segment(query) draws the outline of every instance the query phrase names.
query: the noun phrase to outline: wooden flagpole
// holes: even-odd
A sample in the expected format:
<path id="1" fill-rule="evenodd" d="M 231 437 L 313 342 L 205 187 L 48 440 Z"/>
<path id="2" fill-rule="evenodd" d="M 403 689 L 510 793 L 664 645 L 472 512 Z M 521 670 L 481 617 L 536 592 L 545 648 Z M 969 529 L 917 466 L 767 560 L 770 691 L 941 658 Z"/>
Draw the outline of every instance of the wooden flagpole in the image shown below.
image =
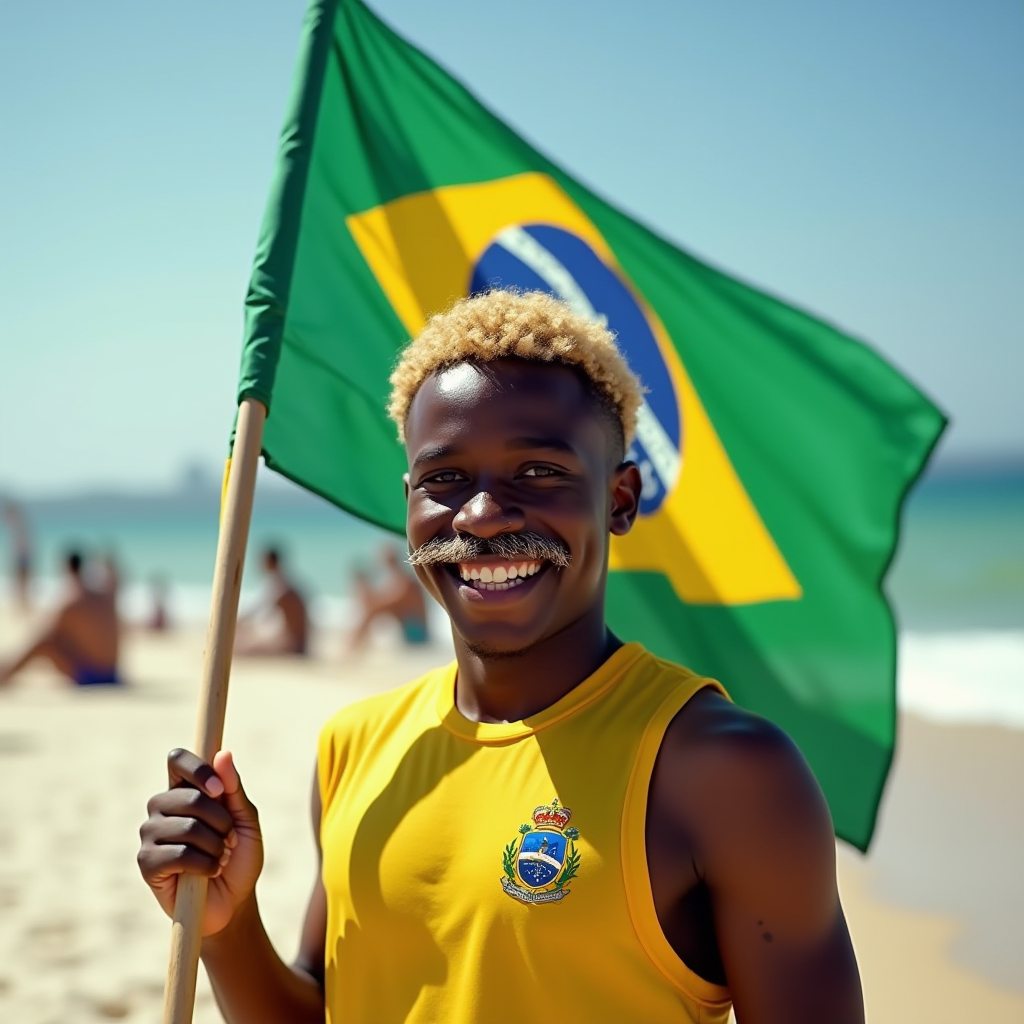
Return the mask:
<path id="1" fill-rule="evenodd" d="M 266 409 L 260 402 L 248 397 L 240 404 L 234 445 L 221 516 L 214 575 L 211 609 L 203 661 L 194 751 L 208 762 L 221 747 L 243 567 L 253 503 L 256 474 L 261 448 Z M 208 886 L 207 878 L 184 874 L 179 878 L 172 926 L 170 957 L 166 984 L 163 1024 L 190 1024 L 193 1012 L 203 916 Z"/>

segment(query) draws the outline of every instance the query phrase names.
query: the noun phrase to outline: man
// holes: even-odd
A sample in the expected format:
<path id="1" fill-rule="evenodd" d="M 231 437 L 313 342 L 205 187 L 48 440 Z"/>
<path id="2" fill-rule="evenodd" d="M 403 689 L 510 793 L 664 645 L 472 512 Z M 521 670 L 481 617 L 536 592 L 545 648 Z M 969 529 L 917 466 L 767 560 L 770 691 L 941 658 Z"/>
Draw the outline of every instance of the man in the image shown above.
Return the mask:
<path id="1" fill-rule="evenodd" d="M 461 302 L 432 320 L 407 350 L 393 375 L 391 411 L 407 449 L 407 540 L 419 580 L 450 614 L 457 661 L 403 688 L 344 709 L 322 731 L 312 805 L 321 864 L 308 907 L 298 960 L 287 967 L 267 940 L 252 891 L 262 862 L 259 824 L 228 752 L 209 765 L 181 750 L 169 755 L 171 789 L 151 800 L 139 858 L 143 875 L 170 914 L 178 875 L 186 871 L 211 877 L 202 954 L 222 1011 L 229 1022 L 504 1022 L 549 1015 L 568 1022 L 725 1022 L 733 1001 L 740 1024 L 853 1024 L 864 1019 L 857 968 L 836 888 L 833 833 L 826 805 L 804 759 L 779 729 L 731 704 L 719 686 L 614 637 L 603 620 L 609 537 L 628 532 L 637 514 L 641 473 L 624 458 L 642 393 L 607 331 L 546 295 L 494 292 Z"/>
<path id="2" fill-rule="evenodd" d="M 247 656 L 306 655 L 308 639 L 308 617 L 304 599 L 284 572 L 281 554 L 276 548 L 270 547 L 263 552 L 263 567 L 268 580 L 267 591 L 258 608 L 238 624 L 241 628 L 235 648 L 237 654 Z M 256 619 L 268 612 L 274 612 L 274 620 L 268 631 L 260 631 Z"/>
<path id="3" fill-rule="evenodd" d="M 348 646 L 350 654 L 363 648 L 368 640 L 371 626 L 381 618 L 392 618 L 398 622 L 407 645 L 421 645 L 429 640 L 426 606 L 423 591 L 418 583 L 403 567 L 393 546 L 387 545 L 382 549 L 381 558 L 385 571 L 385 579 L 375 588 L 362 572 L 355 575 L 355 594 L 360 606 L 360 619 L 352 633 Z"/>
<path id="4" fill-rule="evenodd" d="M 144 627 L 148 631 L 161 633 L 166 632 L 171 628 L 170 617 L 168 609 L 169 587 L 167 579 L 160 575 L 155 575 L 150 581 L 151 610 Z"/>
<path id="5" fill-rule="evenodd" d="M 19 655 L 5 667 L 0 667 L 0 685 L 8 683 L 19 670 L 36 658 L 46 659 L 75 685 L 84 686 L 118 683 L 119 625 L 116 606 L 109 593 L 89 588 L 83 580 L 83 559 L 79 552 L 73 551 L 66 558 L 66 592 L 57 612 L 39 636 Z"/>

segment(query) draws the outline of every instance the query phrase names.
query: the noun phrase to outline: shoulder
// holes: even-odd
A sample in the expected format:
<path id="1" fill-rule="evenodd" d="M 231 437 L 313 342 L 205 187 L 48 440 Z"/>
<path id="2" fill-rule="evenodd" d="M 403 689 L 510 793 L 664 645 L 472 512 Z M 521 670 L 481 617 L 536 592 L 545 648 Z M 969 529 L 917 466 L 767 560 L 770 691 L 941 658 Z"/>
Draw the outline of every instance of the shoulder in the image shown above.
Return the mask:
<path id="1" fill-rule="evenodd" d="M 641 644 L 634 642 L 623 646 L 617 656 L 624 658 L 623 677 L 627 685 L 618 688 L 625 699 L 633 700 L 646 707 L 660 710 L 661 715 L 668 714 L 673 716 L 697 693 L 703 689 L 709 688 L 724 695 L 726 691 L 717 680 L 701 676 L 684 666 L 658 657 Z"/>
<path id="2" fill-rule="evenodd" d="M 835 853 L 832 825 L 825 799 L 803 755 L 784 731 L 762 717 L 736 706 L 714 690 L 704 689 L 693 697 L 674 718 L 665 732 L 652 781 L 652 809 L 672 826 L 690 836 L 706 871 L 749 870 L 751 861 L 775 854 L 795 857 L 796 862 L 809 863 L 823 858 L 830 863 Z"/>
<path id="3" fill-rule="evenodd" d="M 421 729 L 435 708 L 438 689 L 452 673 L 452 666 L 445 666 L 434 670 L 398 688 L 353 702 L 336 712 L 322 727 L 318 743 L 319 759 L 323 769 L 325 761 L 335 761 L 363 751 L 372 744 L 386 742 L 401 731 Z"/>
<path id="4" fill-rule="evenodd" d="M 798 749 L 785 732 L 766 719 L 734 704 L 718 680 L 699 675 L 685 666 L 657 657 L 643 647 L 628 669 L 650 695 L 664 699 L 664 711 L 671 716 L 665 726 L 658 762 L 683 762 L 680 767 L 692 771 L 700 768 L 736 775 L 739 783 L 747 773 L 757 777 L 766 769 L 772 773 L 806 766 Z"/>
<path id="5" fill-rule="evenodd" d="M 684 705 L 666 730 L 662 748 L 668 756 L 704 763 L 741 781 L 749 774 L 756 776 L 767 770 L 771 775 L 799 768 L 804 762 L 799 750 L 784 731 L 766 719 L 734 704 L 720 692 L 711 688 L 703 688 Z"/>
<path id="6" fill-rule="evenodd" d="M 60 621 L 67 621 L 93 616 L 102 603 L 97 595 L 93 591 L 83 590 L 70 595 L 59 605 L 55 614 L 55 618 Z"/>

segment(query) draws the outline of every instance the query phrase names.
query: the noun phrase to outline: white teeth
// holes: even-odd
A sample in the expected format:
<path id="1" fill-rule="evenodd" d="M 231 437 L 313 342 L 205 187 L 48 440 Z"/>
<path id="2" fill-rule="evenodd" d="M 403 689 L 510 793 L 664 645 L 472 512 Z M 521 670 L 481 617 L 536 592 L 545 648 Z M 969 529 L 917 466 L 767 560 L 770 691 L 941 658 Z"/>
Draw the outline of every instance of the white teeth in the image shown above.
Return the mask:
<path id="1" fill-rule="evenodd" d="M 479 567 L 457 564 L 457 571 L 462 580 L 471 584 L 475 583 L 478 590 L 506 590 L 523 584 L 528 576 L 536 574 L 542 567 L 542 563 L 534 562 L 517 565 L 490 567 Z"/>
<path id="2" fill-rule="evenodd" d="M 496 591 L 502 591 L 512 589 L 525 583 L 525 578 L 520 577 L 506 582 L 493 582 L 488 583 L 481 581 L 476 581 L 475 589 L 479 590 Z M 472 586 L 473 581 L 469 581 Z"/>

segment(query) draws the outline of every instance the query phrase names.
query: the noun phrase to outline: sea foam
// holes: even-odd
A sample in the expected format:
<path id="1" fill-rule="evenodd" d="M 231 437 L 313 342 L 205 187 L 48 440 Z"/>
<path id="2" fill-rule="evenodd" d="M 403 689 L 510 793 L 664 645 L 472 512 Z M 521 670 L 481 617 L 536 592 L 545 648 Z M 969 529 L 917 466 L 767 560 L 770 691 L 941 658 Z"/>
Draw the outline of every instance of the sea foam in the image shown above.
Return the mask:
<path id="1" fill-rule="evenodd" d="M 935 633 L 910 633 L 902 636 L 899 647 L 898 702 L 901 709 L 939 722 L 956 723 L 997 724 L 1024 729 L 1024 630 Z"/>

